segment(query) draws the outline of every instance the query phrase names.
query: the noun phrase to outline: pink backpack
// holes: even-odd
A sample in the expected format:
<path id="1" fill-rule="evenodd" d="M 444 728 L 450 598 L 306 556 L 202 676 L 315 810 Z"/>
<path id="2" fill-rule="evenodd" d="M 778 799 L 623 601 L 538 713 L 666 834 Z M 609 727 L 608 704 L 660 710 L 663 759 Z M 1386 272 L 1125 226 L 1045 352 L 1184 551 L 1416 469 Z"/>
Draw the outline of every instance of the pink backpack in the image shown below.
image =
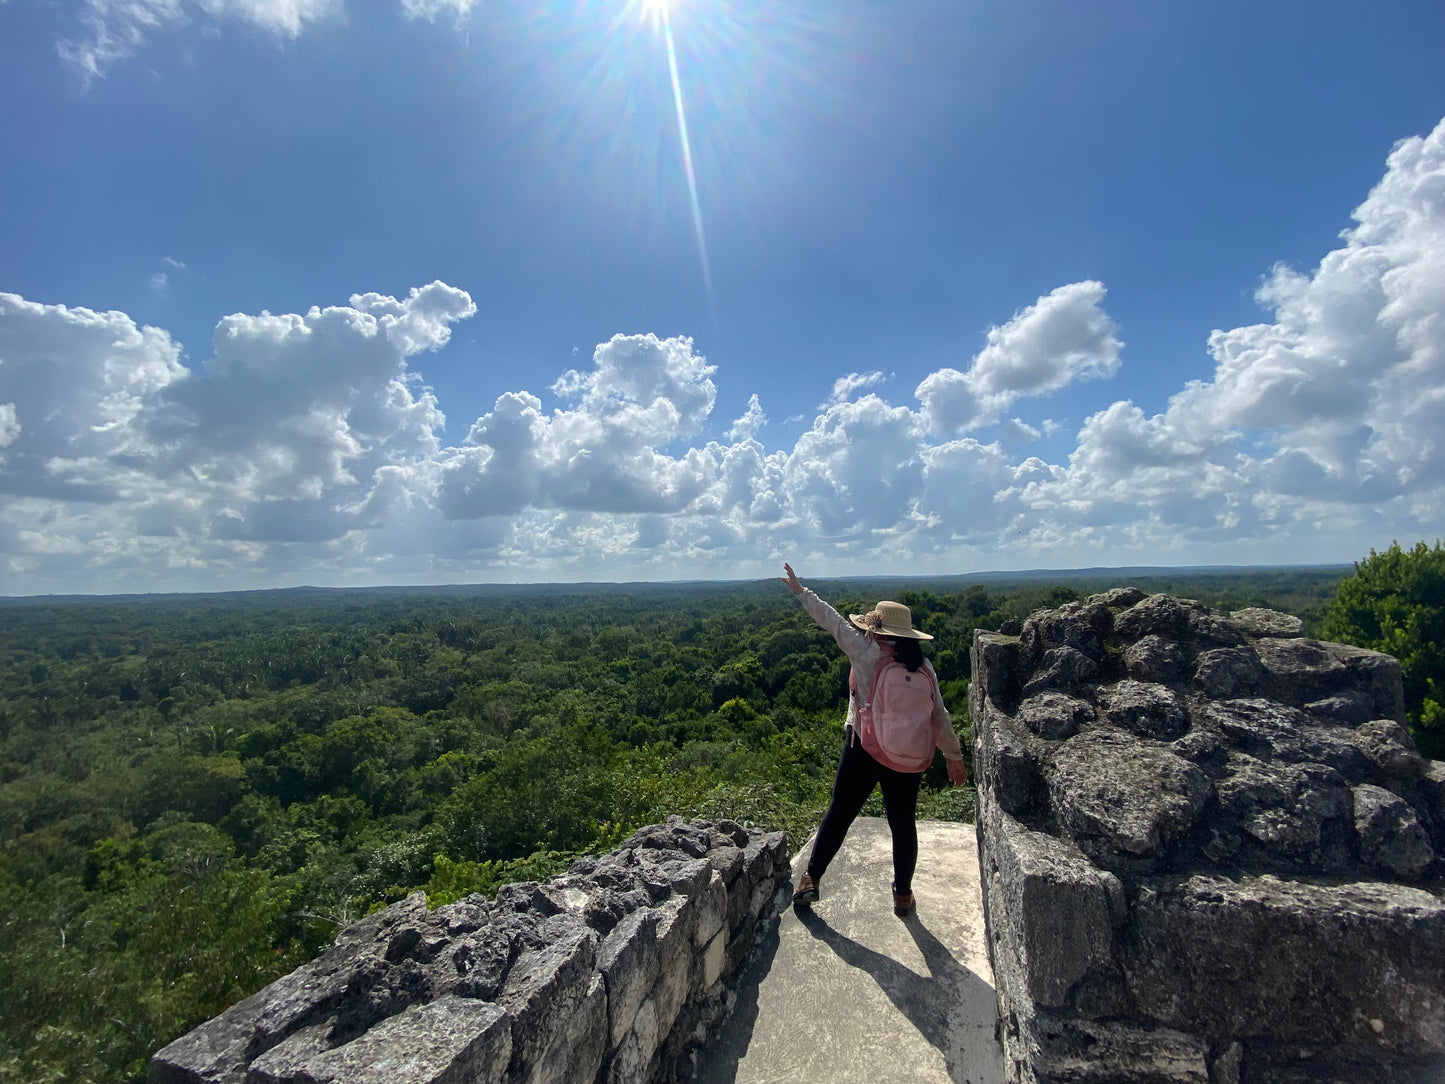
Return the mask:
<path id="1" fill-rule="evenodd" d="M 939 732 L 933 718 L 937 689 L 927 664 L 911 674 L 899 661 L 886 657 L 876 666 L 867 702 L 859 700 L 856 678 L 850 669 L 850 690 L 858 704 L 856 713 L 860 731 L 859 738 L 867 751 L 886 766 L 900 772 L 921 772 L 931 764 Z"/>

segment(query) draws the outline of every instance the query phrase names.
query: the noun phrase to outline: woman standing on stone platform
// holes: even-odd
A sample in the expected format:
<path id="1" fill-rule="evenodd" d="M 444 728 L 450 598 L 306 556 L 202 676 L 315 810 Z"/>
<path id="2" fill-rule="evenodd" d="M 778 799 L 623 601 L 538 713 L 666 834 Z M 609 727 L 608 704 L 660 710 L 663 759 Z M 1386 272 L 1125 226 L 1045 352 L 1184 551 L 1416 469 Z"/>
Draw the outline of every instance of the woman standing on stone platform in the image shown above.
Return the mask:
<path id="1" fill-rule="evenodd" d="M 862 728 L 862 716 L 872 708 L 868 701 L 877 669 L 887 661 L 899 661 L 911 675 L 923 672 L 932 688 L 932 720 L 937 746 L 945 754 L 949 779 L 957 787 L 968 780 L 959 742 L 940 694 L 936 675 L 923 654 L 919 642 L 933 637 L 912 627 L 909 607 L 890 601 L 880 601 L 871 612 L 844 617 L 801 583 L 787 562 L 782 582 L 795 594 L 818 625 L 832 635 L 851 663 L 849 707 L 844 725 L 845 741 L 829 806 L 820 825 L 808 865 L 793 896 L 794 904 L 809 905 L 819 898 L 819 882 L 843 843 L 844 837 L 876 785 L 881 788 L 893 844 L 894 882 L 892 887 L 894 910 L 901 917 L 910 914 L 917 906 L 910 886 L 917 862 L 916 804 L 923 770 L 901 770 L 878 744 L 871 728 Z"/>

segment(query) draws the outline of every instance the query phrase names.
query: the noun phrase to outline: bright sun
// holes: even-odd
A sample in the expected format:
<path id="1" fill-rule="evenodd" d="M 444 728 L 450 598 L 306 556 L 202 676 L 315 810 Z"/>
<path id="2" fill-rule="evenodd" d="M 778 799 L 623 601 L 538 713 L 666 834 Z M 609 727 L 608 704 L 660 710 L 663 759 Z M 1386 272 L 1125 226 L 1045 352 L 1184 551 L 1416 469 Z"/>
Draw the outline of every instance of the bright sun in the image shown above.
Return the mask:
<path id="1" fill-rule="evenodd" d="M 656 19 L 663 19 L 667 18 L 676 0 L 641 0 L 641 6 L 644 14 Z"/>

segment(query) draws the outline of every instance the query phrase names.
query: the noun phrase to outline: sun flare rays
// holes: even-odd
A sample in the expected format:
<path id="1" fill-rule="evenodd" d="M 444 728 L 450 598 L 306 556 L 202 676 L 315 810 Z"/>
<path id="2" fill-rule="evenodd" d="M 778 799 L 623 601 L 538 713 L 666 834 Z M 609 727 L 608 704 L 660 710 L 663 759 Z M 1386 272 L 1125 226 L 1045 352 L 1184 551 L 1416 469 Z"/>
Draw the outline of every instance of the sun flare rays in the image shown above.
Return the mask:
<path id="1" fill-rule="evenodd" d="M 659 18 L 665 46 L 677 126 L 683 169 L 688 190 L 693 227 L 705 287 L 710 305 L 714 301 L 711 268 L 688 127 L 685 105 L 671 25 L 671 5 L 669 0 L 648 0 L 649 5 Z"/>

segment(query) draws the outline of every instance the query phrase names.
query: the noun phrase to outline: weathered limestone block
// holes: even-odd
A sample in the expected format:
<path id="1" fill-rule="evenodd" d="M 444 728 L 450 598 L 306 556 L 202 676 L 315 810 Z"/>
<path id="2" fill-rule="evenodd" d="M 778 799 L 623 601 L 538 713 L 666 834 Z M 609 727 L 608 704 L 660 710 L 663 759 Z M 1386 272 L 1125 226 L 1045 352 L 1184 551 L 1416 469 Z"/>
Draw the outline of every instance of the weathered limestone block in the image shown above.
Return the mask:
<path id="1" fill-rule="evenodd" d="M 1092 603 L 1096 601 L 1109 608 L 1111 612 L 1126 609 L 1143 600 L 1147 597 L 1144 591 L 1134 587 L 1124 587 L 1113 589 L 1091 596 L 1088 601 Z"/>
<path id="2" fill-rule="evenodd" d="M 1021 686 L 1022 649 L 1018 638 L 995 633 L 975 635 L 971 651 L 971 666 L 975 684 L 970 684 L 970 706 L 976 697 L 986 698 L 1004 710 L 1011 710 L 1019 698 Z"/>
<path id="3" fill-rule="evenodd" d="M 1141 682 L 1170 682 L 1180 679 L 1186 664 L 1186 654 L 1179 644 L 1156 635 L 1147 635 L 1126 649 L 1124 656 L 1125 666 L 1130 677 Z"/>
<path id="4" fill-rule="evenodd" d="M 776 881 L 771 877 L 759 882 L 754 886 L 750 895 L 748 909 L 748 916 L 750 920 L 755 920 L 760 917 L 776 889 Z"/>
<path id="5" fill-rule="evenodd" d="M 1229 613 L 1228 618 L 1229 622 L 1248 635 L 1259 638 L 1270 637 L 1288 638 L 1301 636 L 1304 623 L 1296 616 L 1262 608 L 1246 608 Z"/>
<path id="6" fill-rule="evenodd" d="M 352 1042 L 316 1055 L 299 1067 L 294 1075 L 278 1079 L 290 1084 L 469 1084 L 473 1081 L 499 1079 L 511 1057 L 512 1035 L 505 1013 L 495 1005 L 471 999 L 448 996 L 433 1002 L 416 1005 L 380 1023 Z"/>
<path id="7" fill-rule="evenodd" d="M 1059 693 L 1046 692 L 1031 696 L 1020 704 L 1016 717 L 1032 734 L 1048 740 L 1064 740 L 1077 733 L 1081 725 L 1094 720 L 1097 716 L 1094 707 L 1086 701 Z"/>
<path id="8" fill-rule="evenodd" d="M 304 1079 L 305 1068 L 309 1062 L 331 1051 L 334 1044 L 329 1040 L 334 1022 L 329 1021 L 302 1027 L 252 1062 L 246 1076 L 246 1084 L 289 1084 Z"/>
<path id="9" fill-rule="evenodd" d="M 636 1084 L 649 1078 L 648 1066 L 660 1043 L 660 1037 L 653 1005 L 649 1000 L 638 1014 L 633 1028 L 629 1030 L 613 1054 L 606 1073 L 606 1084 Z"/>
<path id="10" fill-rule="evenodd" d="M 992 764 L 1002 785 L 997 789 L 1000 804 L 1010 812 L 1019 815 L 1040 801 L 1045 792 L 1039 757 L 1024 737 L 1016 732 L 1010 724 L 998 728 L 985 756 Z"/>
<path id="11" fill-rule="evenodd" d="M 721 875 L 709 868 L 711 879 L 704 890 L 699 894 L 694 939 L 696 945 L 701 946 L 711 940 L 716 933 L 724 927 L 727 918 L 728 894 Z"/>
<path id="12" fill-rule="evenodd" d="M 1122 888 L 1116 878 L 1093 867 L 1077 849 L 1050 836 L 1029 830 L 1000 810 L 989 819 L 987 859 L 999 893 L 992 913 L 995 977 L 1001 992 L 1012 999 L 1021 990 L 1039 1005 L 1062 1006 L 1072 988 L 1088 972 L 1109 962 L 1112 952 L 1111 896 L 1117 897 L 1114 910 L 1123 908 Z"/>
<path id="13" fill-rule="evenodd" d="M 1422 889 L 1378 883 L 1324 885 L 1266 877 L 1237 878 L 1201 874 L 1182 880 L 1163 879 L 1141 884 L 1128 929 L 1121 934 L 1121 962 L 1140 1010 L 1155 1020 L 1212 1038 L 1264 1036 L 1291 1042 L 1369 1044 L 1416 1055 L 1445 1053 L 1445 1000 L 1440 983 L 1445 971 L 1445 902 Z"/>
<path id="14" fill-rule="evenodd" d="M 1404 779 L 1416 778 L 1424 771 L 1424 762 L 1407 730 L 1391 718 L 1365 722 L 1354 731 L 1353 742 L 1383 776 Z"/>
<path id="15" fill-rule="evenodd" d="M 647 826 L 638 830 L 629 841 L 636 849 L 656 849 L 666 851 L 680 851 L 691 857 L 702 858 L 719 841 L 706 829 L 696 827 L 676 817 L 671 817 L 665 824 Z"/>
<path id="16" fill-rule="evenodd" d="M 1212 1084 L 1417 1084 L 1445 1080 L 1445 862 L 1445 765 L 1422 760 L 1405 730 L 1399 665 L 1386 655 L 1304 638 L 1297 619 L 1263 610 L 1222 615 L 1187 600 L 1113 592 L 1028 617 L 1017 640 L 995 633 L 976 633 L 970 686 L 985 912 L 1000 998 L 1009 1084 L 1067 1081 L 1195 1081 Z"/>
<path id="17" fill-rule="evenodd" d="M 1201 1039 L 1176 1030 L 1103 1021 L 1066 1019 L 1046 1015 L 1040 1019 L 1036 1039 L 1039 1048 L 1034 1070 L 1038 1082 L 1069 1084 L 1211 1084 L 1207 1061 L 1207 1045 Z"/>
<path id="18" fill-rule="evenodd" d="M 1087 612 L 1067 606 L 1056 610 L 1038 612 L 1025 621 L 1021 632 L 1020 643 L 1026 659 L 1034 661 L 1052 649 L 1067 647 L 1077 651 L 1098 663 L 1105 657 L 1100 633 L 1109 623 L 1109 612 L 1106 607 Z"/>
<path id="19" fill-rule="evenodd" d="M 1245 644 L 1247 639 L 1238 626 L 1218 613 L 1199 607 L 1189 611 L 1189 638 L 1193 640 L 1196 648 L 1201 651 L 1211 647 L 1233 647 Z"/>
<path id="20" fill-rule="evenodd" d="M 663 907 L 660 911 L 656 937 L 659 950 L 659 975 L 649 996 L 654 1006 L 654 1015 L 661 1032 L 665 1034 L 671 1027 L 689 992 L 690 967 L 693 950 L 693 927 L 696 911 L 686 900 L 679 900 Z"/>
<path id="21" fill-rule="evenodd" d="M 1212 779 L 1216 779 L 1223 775 L 1228 761 L 1228 753 L 1221 741 L 1211 733 L 1205 730 L 1193 730 L 1169 744 L 1173 753 L 1196 764 Z"/>
<path id="22" fill-rule="evenodd" d="M 1196 607 L 1197 603 L 1189 603 L 1164 594 L 1157 594 L 1145 598 L 1116 616 L 1113 630 L 1122 638 L 1132 641 L 1151 635 L 1171 640 L 1180 639 L 1188 633 L 1190 609 Z"/>
<path id="23" fill-rule="evenodd" d="M 1445 761 L 1428 760 L 1424 762 L 1421 773 L 1414 789 L 1416 794 L 1415 805 L 1432 824 L 1434 845 L 1437 852 L 1445 853 Z"/>
<path id="24" fill-rule="evenodd" d="M 1202 812 L 1210 792 L 1209 780 L 1195 765 L 1175 755 L 1168 747 L 1115 730 L 1086 730 L 1065 742 L 1054 752 L 1047 777 L 1051 802 L 1059 821 L 1076 843 L 1096 859 L 1110 852 L 1137 857 L 1150 857 L 1161 853 L 1192 828 Z"/>
<path id="25" fill-rule="evenodd" d="M 1273 698 L 1294 706 L 1300 706 L 1308 700 L 1317 699 L 1322 692 L 1330 691 L 1345 684 L 1348 678 L 1347 668 L 1320 641 L 1303 638 L 1263 638 L 1255 642 L 1255 649 L 1266 672 L 1265 688 Z"/>
<path id="26" fill-rule="evenodd" d="M 1251 695 L 1257 689 L 1264 676 L 1264 669 L 1256 653 L 1247 647 L 1225 647 L 1212 649 L 1199 655 L 1195 666 L 1194 685 L 1211 699 Z"/>
<path id="27" fill-rule="evenodd" d="M 508 1011 L 512 1024 L 513 1043 L 512 1074 L 531 1084 L 546 1084 L 540 1071 L 556 1059 L 554 1048 L 564 1037 L 561 1026 L 581 1005 L 588 993 L 591 975 L 597 960 L 597 933 L 571 916 L 555 916 L 546 922 L 543 943 L 516 961 L 497 1000 Z"/>
<path id="28" fill-rule="evenodd" d="M 1434 858 L 1428 835 L 1411 807 L 1402 799 L 1390 791 L 1368 784 L 1362 784 L 1353 790 L 1353 811 L 1356 830 L 1359 836 L 1362 860 L 1381 871 L 1412 878 L 1423 872 Z"/>
<path id="29" fill-rule="evenodd" d="M 252 1047 L 256 1021 L 267 1002 L 269 987 L 227 1009 L 224 1013 L 172 1042 L 155 1054 L 148 1069 L 148 1084 L 243 1084 L 248 1063 L 270 1047 Z"/>
<path id="30" fill-rule="evenodd" d="M 720 930 L 704 949 L 701 959 L 700 980 L 700 988 L 705 991 L 713 986 L 722 976 L 727 954 L 727 935 L 725 930 Z"/>
<path id="31" fill-rule="evenodd" d="M 744 847 L 744 868 L 749 884 L 755 885 L 765 879 L 774 878 L 788 871 L 788 861 L 786 835 L 780 831 L 750 839 Z"/>
<path id="32" fill-rule="evenodd" d="M 1403 679 L 1399 661 L 1388 655 L 1348 645 L 1331 642 L 1324 644 L 1327 651 L 1345 666 L 1349 679 L 1349 686 L 1368 696 L 1373 704 L 1367 718 L 1390 718 L 1403 723 L 1405 718 Z"/>
<path id="33" fill-rule="evenodd" d="M 1356 689 L 1345 689 L 1333 695 L 1304 705 L 1304 710 L 1319 722 L 1336 726 L 1355 727 L 1367 721 L 1373 708 L 1373 697 Z"/>
<path id="34" fill-rule="evenodd" d="M 725 884 L 730 885 L 742 873 L 744 865 L 744 852 L 729 841 L 713 847 L 704 856 L 714 870 L 720 874 Z"/>
<path id="35" fill-rule="evenodd" d="M 608 1040 L 607 993 L 601 974 L 593 973 L 580 1007 L 566 1023 L 563 1033 L 550 1049 L 550 1057 L 538 1065 L 536 1079 L 540 1081 L 556 1081 L 560 1084 L 589 1084 L 596 1078 L 606 1053 Z"/>
<path id="36" fill-rule="evenodd" d="M 324 1023 L 327 1033 L 348 1038 L 429 995 L 431 982 L 424 968 L 406 957 L 404 949 L 422 947 L 422 937 L 416 927 L 418 917 L 426 914 L 424 895 L 416 894 L 396 906 L 355 925 L 335 947 L 164 1048 L 156 1057 L 153 1075 L 156 1081 L 240 1081 L 246 1065 L 300 1030 Z"/>
<path id="37" fill-rule="evenodd" d="M 1324 865 L 1326 859 L 1322 852 L 1323 829 L 1332 818 L 1343 824 L 1351 812 L 1352 796 L 1347 782 L 1337 771 L 1319 764 L 1293 765 L 1261 762 L 1250 757 L 1237 755 L 1230 760 L 1228 774 L 1215 784 L 1220 810 L 1230 828 L 1234 826 L 1272 853 L 1285 857 L 1309 859 Z"/>
<path id="38" fill-rule="evenodd" d="M 707 885 L 712 876 L 712 865 L 705 859 L 696 859 L 681 857 L 661 857 L 660 852 L 645 850 L 635 853 L 636 868 L 644 886 L 655 901 L 665 899 L 670 893 L 682 895 L 690 899 L 697 897 Z"/>
<path id="39" fill-rule="evenodd" d="M 734 824 L 674 819 L 642 829 L 610 855 L 577 859 L 558 878 L 505 886 L 493 902 L 476 895 L 431 911 L 419 893 L 340 932 L 331 950 L 166 1047 L 152 1059 L 148 1079 L 159 1084 L 321 1084 L 380 1080 L 503 1084 L 593 1084 L 603 1078 L 631 1084 L 665 1080 L 686 1060 L 697 1029 L 717 1020 L 730 1003 L 718 981 L 749 954 L 753 933 L 775 905 L 774 891 L 788 868 L 785 839 Z M 730 941 L 728 915 L 736 909 L 743 917 Z"/>
<path id="40" fill-rule="evenodd" d="M 1312 717 L 1303 711 L 1261 698 L 1223 700 L 1207 706 L 1202 713 L 1204 723 L 1221 733 L 1233 746 L 1255 757 L 1293 763 L 1314 762 L 1333 767 L 1352 779 L 1362 779 L 1369 767 L 1352 733 L 1344 728 L 1316 726 Z"/>
<path id="41" fill-rule="evenodd" d="M 659 972 L 660 954 L 657 938 L 659 916 L 652 910 L 629 915 L 603 942 L 597 960 L 597 967 L 606 982 L 608 994 L 608 1014 L 611 1045 L 617 1046 L 631 1027 L 640 1006 L 649 994 Z"/>
<path id="42" fill-rule="evenodd" d="M 1166 685 L 1129 679 L 1118 683 L 1106 698 L 1104 713 L 1108 721 L 1141 737 L 1169 742 L 1182 736 L 1190 729 L 1190 721 L 1183 699 Z"/>
<path id="43" fill-rule="evenodd" d="M 1028 696 L 1047 690 L 1073 687 L 1098 675 L 1100 666 L 1095 660 L 1074 647 L 1065 645 L 1045 651 L 1042 667 L 1024 684 L 1023 695 Z"/>

